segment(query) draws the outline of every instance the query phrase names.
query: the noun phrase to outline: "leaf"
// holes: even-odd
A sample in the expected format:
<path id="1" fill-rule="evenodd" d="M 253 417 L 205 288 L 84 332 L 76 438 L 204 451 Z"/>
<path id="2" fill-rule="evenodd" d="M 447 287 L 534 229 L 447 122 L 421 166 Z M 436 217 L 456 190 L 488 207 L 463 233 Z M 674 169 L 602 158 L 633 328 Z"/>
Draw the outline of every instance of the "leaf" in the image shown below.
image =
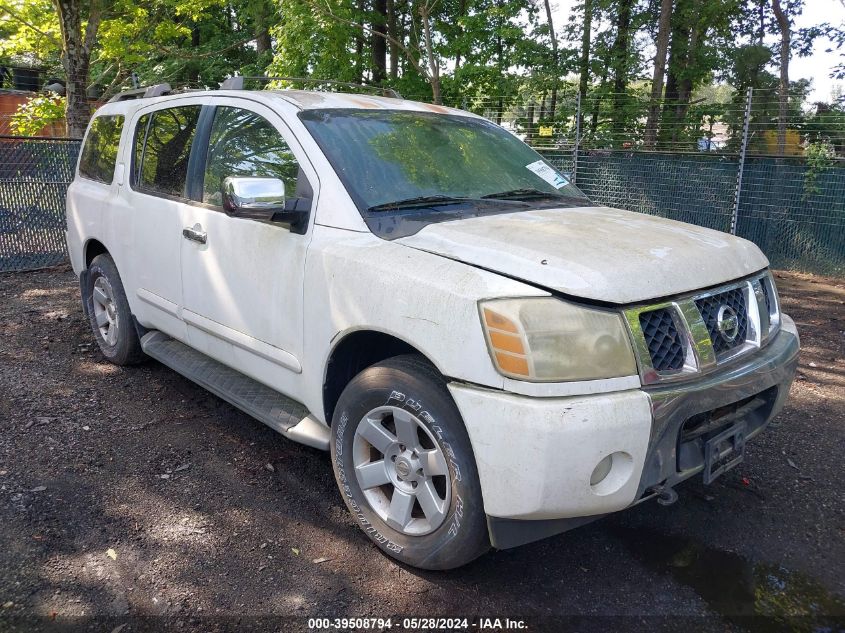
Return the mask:
<path id="1" fill-rule="evenodd" d="M 106 551 L 106 555 L 113 560 L 117 560 L 117 555 L 116 551 L 112 548 L 110 548 Z"/>
<path id="2" fill-rule="evenodd" d="M 297 556 L 300 554 L 300 550 L 296 548 L 291 548 L 292 553 Z"/>

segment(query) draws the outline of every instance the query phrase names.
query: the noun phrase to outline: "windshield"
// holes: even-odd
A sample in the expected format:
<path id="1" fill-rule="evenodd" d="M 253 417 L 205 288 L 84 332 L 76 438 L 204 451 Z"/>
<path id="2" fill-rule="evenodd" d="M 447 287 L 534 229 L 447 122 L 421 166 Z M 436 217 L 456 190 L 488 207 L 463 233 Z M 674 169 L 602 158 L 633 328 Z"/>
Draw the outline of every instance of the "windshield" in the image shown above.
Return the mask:
<path id="1" fill-rule="evenodd" d="M 486 120 L 473 117 L 413 111 L 342 109 L 316 109 L 302 111 L 300 117 L 337 172 L 371 229 L 385 237 L 397 237 L 415 232 L 428 223 L 488 213 L 499 213 L 553 206 L 582 206 L 590 204 L 585 196 L 536 152 L 509 132 Z"/>

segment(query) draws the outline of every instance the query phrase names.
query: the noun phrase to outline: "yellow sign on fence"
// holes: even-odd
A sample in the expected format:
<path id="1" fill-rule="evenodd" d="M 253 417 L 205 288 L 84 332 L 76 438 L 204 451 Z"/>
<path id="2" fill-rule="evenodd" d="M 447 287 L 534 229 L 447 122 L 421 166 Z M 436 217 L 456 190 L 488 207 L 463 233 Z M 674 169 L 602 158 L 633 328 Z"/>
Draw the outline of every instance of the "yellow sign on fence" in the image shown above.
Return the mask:
<path id="1" fill-rule="evenodd" d="M 553 128 L 550 126 L 540 126 L 538 134 L 540 137 L 549 137 L 553 136 Z"/>

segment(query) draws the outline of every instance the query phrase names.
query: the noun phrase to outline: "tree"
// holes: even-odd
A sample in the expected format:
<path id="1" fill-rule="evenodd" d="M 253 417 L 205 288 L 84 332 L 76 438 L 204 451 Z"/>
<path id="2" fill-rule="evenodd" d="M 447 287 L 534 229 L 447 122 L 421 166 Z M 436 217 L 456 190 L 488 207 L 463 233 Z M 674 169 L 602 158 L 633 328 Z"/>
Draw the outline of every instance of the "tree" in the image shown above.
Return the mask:
<path id="1" fill-rule="evenodd" d="M 371 44 L 373 63 L 372 82 L 377 85 L 382 83 L 385 79 L 387 74 L 387 24 L 388 14 L 387 0 L 373 0 Z"/>
<path id="2" fill-rule="evenodd" d="M 616 135 L 621 134 L 623 125 L 623 109 L 625 102 L 624 94 L 627 88 L 631 37 L 631 25 L 634 0 L 618 0 L 616 20 L 616 32 L 612 50 L 613 88 L 613 103 L 612 107 L 613 117 L 613 130 Z"/>
<path id="3" fill-rule="evenodd" d="M 781 35 L 780 56 L 779 66 L 780 70 L 780 79 L 778 96 L 779 106 L 778 129 L 777 133 L 778 143 L 778 154 L 783 155 L 785 150 L 787 117 L 789 94 L 789 68 L 791 33 L 789 19 L 781 6 L 780 0 L 772 0 L 773 9 Z"/>
<path id="4" fill-rule="evenodd" d="M 53 0 L 60 27 L 62 42 L 62 62 L 66 76 L 66 117 L 68 134 L 73 137 L 81 137 L 84 133 L 90 114 L 91 109 L 87 99 L 87 92 L 91 57 L 102 15 L 104 0 Z"/>
<path id="5" fill-rule="evenodd" d="M 554 74 L 551 95 L 551 103 L 549 109 L 549 118 L 554 118 L 556 108 L 557 100 L 558 82 L 557 71 L 559 64 L 558 44 L 554 26 L 553 17 L 550 0 L 544 0 L 545 7 L 551 45 L 551 64 Z"/>
<path id="6" fill-rule="evenodd" d="M 592 15 L 592 6 L 593 0 L 584 0 L 583 9 L 582 31 L 580 57 L 579 64 L 579 92 L 582 98 L 586 97 L 588 84 L 590 77 L 590 49 L 591 37 Z"/>
<path id="7" fill-rule="evenodd" d="M 671 28 L 671 19 L 673 4 L 673 0 L 661 0 L 657 36 L 655 41 L 656 53 L 654 61 L 654 68 L 648 118 L 646 123 L 645 136 L 644 140 L 646 147 L 653 147 L 656 140 L 657 130 L 657 123 L 660 111 L 660 100 L 662 96 L 666 62 Z"/>

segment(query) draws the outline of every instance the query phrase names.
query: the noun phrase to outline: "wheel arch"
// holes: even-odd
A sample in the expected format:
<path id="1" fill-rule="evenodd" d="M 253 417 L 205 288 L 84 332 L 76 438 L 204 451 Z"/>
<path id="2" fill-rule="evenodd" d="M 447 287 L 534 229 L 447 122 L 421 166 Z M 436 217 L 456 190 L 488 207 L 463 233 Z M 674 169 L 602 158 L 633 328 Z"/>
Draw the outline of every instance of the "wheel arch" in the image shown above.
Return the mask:
<path id="1" fill-rule="evenodd" d="M 84 269 L 87 270 L 95 257 L 102 254 L 109 254 L 108 250 L 102 242 L 95 238 L 89 238 L 85 243 L 83 250 Z"/>
<path id="2" fill-rule="evenodd" d="M 323 386 L 323 406 L 326 422 L 330 427 L 335 407 L 344 389 L 355 376 L 368 367 L 392 357 L 407 354 L 417 354 L 436 368 L 436 364 L 422 351 L 407 341 L 388 333 L 373 329 L 358 329 L 346 333 L 336 341 L 326 362 Z"/>

